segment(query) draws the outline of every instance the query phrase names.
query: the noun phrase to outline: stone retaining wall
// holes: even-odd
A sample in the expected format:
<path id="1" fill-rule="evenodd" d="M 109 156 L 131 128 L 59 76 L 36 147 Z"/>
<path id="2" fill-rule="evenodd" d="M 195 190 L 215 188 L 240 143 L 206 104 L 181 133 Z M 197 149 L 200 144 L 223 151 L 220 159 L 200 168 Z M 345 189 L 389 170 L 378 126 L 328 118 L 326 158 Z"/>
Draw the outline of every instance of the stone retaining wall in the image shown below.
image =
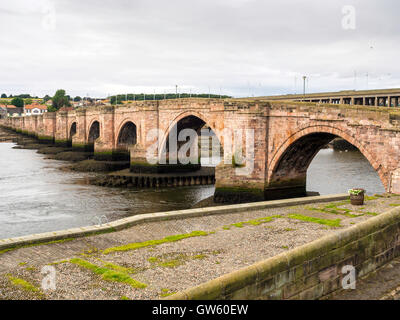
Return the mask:
<path id="1" fill-rule="evenodd" d="M 326 298 L 333 294 L 342 290 L 342 280 L 348 273 L 342 274 L 342 267 L 350 265 L 356 268 L 356 277 L 360 278 L 377 269 L 400 254 L 400 207 L 395 209 L 336 233 L 247 267 L 168 297 L 168 299 L 211 299 L 215 300 L 230 299 L 313 299 Z"/>

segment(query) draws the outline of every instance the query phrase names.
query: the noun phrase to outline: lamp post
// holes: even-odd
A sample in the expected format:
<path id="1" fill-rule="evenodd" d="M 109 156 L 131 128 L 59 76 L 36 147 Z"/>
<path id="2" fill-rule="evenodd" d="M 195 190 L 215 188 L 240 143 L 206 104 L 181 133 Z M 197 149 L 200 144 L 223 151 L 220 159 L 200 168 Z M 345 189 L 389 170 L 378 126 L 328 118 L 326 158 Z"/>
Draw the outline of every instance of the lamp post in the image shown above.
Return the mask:
<path id="1" fill-rule="evenodd" d="M 305 100 L 306 86 L 306 81 L 307 77 L 305 76 L 303 76 L 303 97 Z"/>

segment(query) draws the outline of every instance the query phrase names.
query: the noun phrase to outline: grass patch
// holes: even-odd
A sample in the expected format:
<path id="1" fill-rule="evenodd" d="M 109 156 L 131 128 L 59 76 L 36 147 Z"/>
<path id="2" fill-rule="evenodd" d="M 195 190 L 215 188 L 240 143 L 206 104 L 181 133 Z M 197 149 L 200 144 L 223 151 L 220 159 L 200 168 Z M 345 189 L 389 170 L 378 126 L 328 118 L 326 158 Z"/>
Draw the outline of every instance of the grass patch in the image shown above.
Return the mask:
<path id="1" fill-rule="evenodd" d="M 103 252 L 104 254 L 108 254 L 114 252 L 119 252 L 124 251 L 135 250 L 146 247 L 159 245 L 165 243 L 174 242 L 193 237 L 204 236 L 210 235 L 209 234 L 208 232 L 200 231 L 193 231 L 193 232 L 185 234 L 180 234 L 166 237 L 162 239 L 156 240 L 152 240 L 141 242 L 133 243 L 121 246 L 109 248 L 104 250 Z"/>
<path id="2" fill-rule="evenodd" d="M 339 219 L 332 220 L 328 219 L 317 218 L 298 214 L 291 214 L 287 216 L 291 219 L 301 220 L 302 221 L 314 223 L 325 225 L 333 227 L 338 227 L 342 226 L 340 224 L 341 220 Z"/>
<path id="3" fill-rule="evenodd" d="M 122 300 L 131 300 L 131 299 L 125 296 L 123 296 L 119 299 Z"/>
<path id="4" fill-rule="evenodd" d="M 287 232 L 291 231 L 295 231 L 295 229 L 291 228 L 285 228 L 284 231 L 289 231 Z"/>
<path id="5" fill-rule="evenodd" d="M 66 263 L 70 261 L 68 260 L 60 260 L 62 261 L 58 261 L 47 264 L 49 265 L 56 265 Z"/>
<path id="6" fill-rule="evenodd" d="M 389 206 L 394 207 L 399 207 L 400 205 L 400 204 L 394 204 L 396 203 L 392 204 L 389 204 Z"/>
<path id="7" fill-rule="evenodd" d="M 228 225 L 223 226 L 223 229 L 226 230 L 230 230 L 231 227 L 243 228 L 244 227 L 247 225 L 257 226 L 262 224 L 270 222 L 278 218 L 282 218 L 282 216 L 280 215 L 276 215 L 272 216 L 260 218 L 255 219 L 242 222 L 235 223 Z"/>
<path id="8" fill-rule="evenodd" d="M 162 290 L 161 288 L 161 290 L 160 296 L 162 297 L 166 297 L 174 294 L 177 292 L 172 292 L 168 289 L 163 288 Z"/>
<path id="9" fill-rule="evenodd" d="M 23 279 L 15 277 L 10 274 L 8 274 L 7 277 L 12 284 L 17 287 L 25 291 L 38 294 L 39 293 L 40 295 L 41 291 L 41 290 L 29 282 Z"/>
<path id="10" fill-rule="evenodd" d="M 104 267 L 120 272 L 130 274 L 136 273 L 137 271 L 133 268 L 129 268 L 121 266 L 108 262 L 107 261 L 104 265 Z"/>
<path id="11" fill-rule="evenodd" d="M 325 213 L 338 215 L 342 215 L 347 217 L 354 218 L 362 216 L 363 215 L 359 215 L 351 214 L 352 210 L 344 208 L 339 208 L 335 205 L 334 204 L 330 204 L 330 205 L 325 206 L 322 208 L 308 207 L 307 209 L 311 211 L 315 211 Z"/>
<path id="12" fill-rule="evenodd" d="M 92 248 L 84 250 L 80 255 L 87 257 L 90 257 L 97 254 L 98 252 L 99 254 L 99 249 L 94 247 L 92 247 Z"/>
<path id="13" fill-rule="evenodd" d="M 127 284 L 135 288 L 146 288 L 147 285 L 131 278 L 128 274 L 123 272 L 112 270 L 108 268 L 104 267 L 100 267 L 89 262 L 85 260 L 76 258 L 70 260 L 70 262 L 88 270 L 89 270 L 96 274 L 101 276 L 103 280 L 108 281 L 117 282 Z"/>
<path id="14" fill-rule="evenodd" d="M 30 266 L 32 267 L 26 267 L 26 270 L 29 271 L 37 271 L 37 268 L 34 266 Z"/>
<path id="15" fill-rule="evenodd" d="M 170 254 L 162 256 L 155 257 L 151 257 L 147 259 L 152 265 L 154 267 L 158 267 L 173 268 L 181 265 L 190 260 L 200 260 L 204 259 L 208 256 L 207 255 L 203 253 L 202 254 L 190 255 L 182 253 L 178 253 L 180 254 Z"/>
<path id="16" fill-rule="evenodd" d="M 173 268 L 181 265 L 185 263 L 186 258 L 185 260 L 182 254 L 182 257 L 179 256 L 175 259 L 165 259 L 152 257 L 147 260 L 153 265 L 160 266 L 158 267 Z"/>

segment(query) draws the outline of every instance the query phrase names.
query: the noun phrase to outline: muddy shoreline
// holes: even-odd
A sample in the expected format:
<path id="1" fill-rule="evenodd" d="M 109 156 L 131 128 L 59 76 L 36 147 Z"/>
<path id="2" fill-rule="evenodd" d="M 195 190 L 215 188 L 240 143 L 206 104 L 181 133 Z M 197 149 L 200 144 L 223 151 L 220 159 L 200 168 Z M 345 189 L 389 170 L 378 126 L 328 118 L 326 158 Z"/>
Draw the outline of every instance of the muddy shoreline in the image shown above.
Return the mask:
<path id="1" fill-rule="evenodd" d="M 113 162 L 101 161 L 92 160 L 94 156 L 92 152 L 88 152 L 76 151 L 72 148 L 64 147 L 60 147 L 50 144 L 40 143 L 34 138 L 21 135 L 0 127 L 0 142 L 5 142 L 16 143 L 16 146 L 12 147 L 15 149 L 20 149 L 37 150 L 37 153 L 45 155 L 45 159 L 49 159 L 70 162 L 59 169 L 64 171 L 93 172 L 102 172 L 107 173 L 116 170 L 120 170 L 121 167 L 125 168 L 129 167 L 129 162 L 118 163 L 118 165 L 113 165 Z"/>

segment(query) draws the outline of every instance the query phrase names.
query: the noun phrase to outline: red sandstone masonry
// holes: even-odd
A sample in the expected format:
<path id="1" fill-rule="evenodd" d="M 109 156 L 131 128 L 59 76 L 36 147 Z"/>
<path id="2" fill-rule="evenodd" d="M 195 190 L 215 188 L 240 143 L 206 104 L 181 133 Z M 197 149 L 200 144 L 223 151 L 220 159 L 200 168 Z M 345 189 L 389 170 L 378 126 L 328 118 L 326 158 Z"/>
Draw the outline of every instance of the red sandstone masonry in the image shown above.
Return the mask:
<path id="1" fill-rule="evenodd" d="M 287 190 L 305 187 L 305 172 L 313 157 L 330 137 L 339 136 L 356 146 L 368 160 L 379 175 L 387 192 L 400 193 L 400 108 L 382 108 L 276 101 L 197 99 L 177 99 L 179 100 L 141 101 L 118 107 L 90 107 L 86 109 L 54 113 L 46 113 L 39 116 L 10 118 L 2 120 L 3 125 L 39 136 L 62 141 L 72 140 L 75 145 L 88 145 L 88 137 L 91 126 L 97 120 L 100 125 L 100 136 L 95 142 L 95 152 L 113 151 L 118 148 L 118 138 L 122 128 L 128 122 L 133 122 L 137 129 L 137 144 L 131 151 L 131 159 L 144 159 L 145 151 L 153 142 L 145 140 L 150 129 L 158 128 L 163 132 L 159 140 L 161 144 L 165 142 L 172 127 L 180 120 L 190 115 L 200 118 L 212 128 L 224 146 L 222 129 L 253 129 L 255 133 L 254 168 L 253 172 L 247 176 L 238 176 L 232 166 L 218 165 L 216 172 L 216 188 L 227 188 L 256 189 L 261 191 L 278 189 Z M 77 124 L 77 132 L 72 138 L 70 133 L 73 122 Z"/>

